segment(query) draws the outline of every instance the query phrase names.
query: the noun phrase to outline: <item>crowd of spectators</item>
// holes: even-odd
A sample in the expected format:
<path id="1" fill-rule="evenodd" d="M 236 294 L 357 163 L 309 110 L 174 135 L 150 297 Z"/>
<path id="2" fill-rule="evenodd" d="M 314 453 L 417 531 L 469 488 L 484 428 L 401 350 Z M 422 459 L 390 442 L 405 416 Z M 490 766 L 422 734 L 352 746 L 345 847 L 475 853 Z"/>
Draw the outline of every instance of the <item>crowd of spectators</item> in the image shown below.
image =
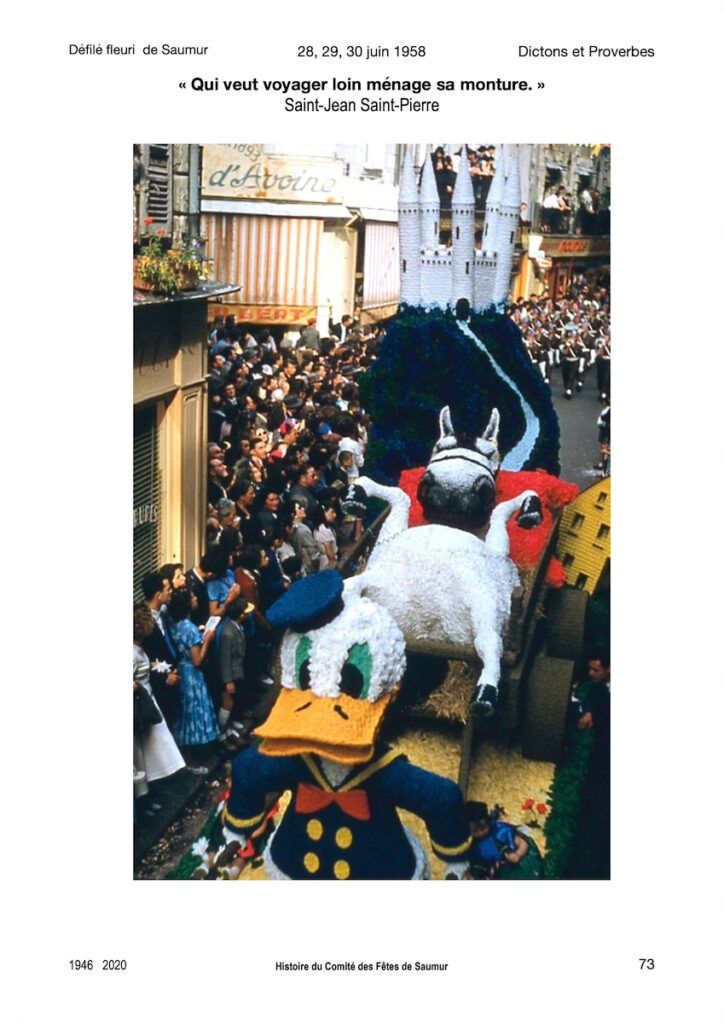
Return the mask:
<path id="1" fill-rule="evenodd" d="M 571 234 L 581 236 L 604 235 L 609 233 L 609 214 L 608 204 L 596 188 L 582 185 L 575 199 L 570 190 L 561 185 L 552 184 L 546 187 L 542 204 L 540 229 L 545 234 Z"/>
<path id="2" fill-rule="evenodd" d="M 575 195 L 561 183 L 550 182 L 546 185 L 540 211 L 540 229 L 543 233 L 568 234 L 580 236 L 608 235 L 610 226 L 609 193 L 602 194 L 598 189 L 582 181 Z M 461 158 L 466 158 L 469 163 L 477 211 L 483 211 L 496 167 L 496 145 L 465 145 L 448 153 L 442 145 L 437 146 L 432 155 L 436 183 L 442 209 L 450 209 Z M 527 202 L 521 204 L 521 224 L 530 225 L 531 215 Z"/>
<path id="3" fill-rule="evenodd" d="M 357 381 L 374 360 L 385 333 L 381 326 L 364 327 L 348 314 L 322 334 L 313 318 L 300 330 L 274 338 L 270 331 L 237 325 L 233 317 L 216 319 L 209 331 L 208 503 L 205 553 L 195 566 L 165 565 L 143 579 L 144 603 L 134 608 L 134 790 L 139 816 L 151 817 L 160 810 L 153 783 L 183 768 L 202 774 L 205 751 L 220 744 L 231 753 L 247 743 L 251 729 L 267 714 L 270 694 L 271 630 L 264 613 L 295 579 L 339 564 L 342 550 L 352 548 L 364 529 L 356 504 L 343 502 L 364 466 L 368 421 L 361 406 Z M 149 695 L 161 720 L 149 724 L 135 709 Z"/>
<path id="4" fill-rule="evenodd" d="M 450 206 L 461 159 L 466 158 L 469 163 L 476 205 L 479 209 L 483 209 L 495 170 L 495 145 L 480 145 L 476 147 L 467 144 L 458 150 L 448 154 L 442 146 L 438 146 L 434 151 L 432 156 L 436 182 L 442 208 L 449 208 Z"/>
<path id="5" fill-rule="evenodd" d="M 582 183 L 575 197 L 563 184 L 550 183 L 546 186 L 540 212 L 540 229 L 543 233 L 568 234 L 580 236 L 605 235 L 609 233 L 610 215 L 608 193 L 603 194 L 595 187 Z M 483 211 L 495 171 L 496 163 L 496 147 L 492 145 L 466 146 L 447 154 L 443 146 L 438 146 L 434 151 L 432 157 L 438 192 L 443 210 L 450 208 L 460 162 L 464 153 L 469 163 L 475 198 L 476 209 Z M 530 225 L 530 210 L 526 202 L 521 204 L 521 224 Z"/>

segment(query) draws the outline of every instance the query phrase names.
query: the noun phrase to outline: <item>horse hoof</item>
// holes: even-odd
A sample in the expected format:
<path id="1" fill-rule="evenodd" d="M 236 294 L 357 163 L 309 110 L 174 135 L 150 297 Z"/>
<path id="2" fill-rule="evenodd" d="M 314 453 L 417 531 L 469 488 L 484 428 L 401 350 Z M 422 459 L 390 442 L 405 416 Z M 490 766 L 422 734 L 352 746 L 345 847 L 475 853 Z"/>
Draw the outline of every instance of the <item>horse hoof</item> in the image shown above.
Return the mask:
<path id="1" fill-rule="evenodd" d="M 498 693 L 496 688 L 488 684 L 475 690 L 474 707 L 475 713 L 481 717 L 489 717 L 494 714 Z"/>
<path id="2" fill-rule="evenodd" d="M 541 501 L 536 494 L 525 499 L 518 514 L 516 521 L 518 526 L 524 529 L 531 529 L 540 525 L 543 518 Z"/>

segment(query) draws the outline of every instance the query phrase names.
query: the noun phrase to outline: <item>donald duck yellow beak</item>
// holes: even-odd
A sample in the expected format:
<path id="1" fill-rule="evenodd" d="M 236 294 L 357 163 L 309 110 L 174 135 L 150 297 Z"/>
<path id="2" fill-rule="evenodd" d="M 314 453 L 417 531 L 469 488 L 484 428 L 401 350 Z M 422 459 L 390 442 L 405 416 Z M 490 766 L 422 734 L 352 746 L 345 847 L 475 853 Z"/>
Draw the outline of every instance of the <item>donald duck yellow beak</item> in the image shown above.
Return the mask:
<path id="1" fill-rule="evenodd" d="M 405 667 L 404 637 L 389 613 L 365 597 L 343 594 L 343 577 L 335 570 L 325 570 L 294 583 L 267 612 L 267 619 L 274 627 L 287 629 L 280 646 L 280 660 L 285 684 L 267 720 L 254 733 L 262 739 L 261 752 L 272 757 L 312 754 L 344 764 L 367 763 L 373 756 L 382 720 L 399 687 Z"/>
<path id="2" fill-rule="evenodd" d="M 344 764 L 364 763 L 372 758 L 382 720 L 397 691 L 386 693 L 373 702 L 342 694 L 338 697 L 320 697 L 308 690 L 283 688 L 266 722 L 255 730 L 255 734 L 262 738 L 261 752 L 271 756 L 288 756 L 310 753 Z"/>

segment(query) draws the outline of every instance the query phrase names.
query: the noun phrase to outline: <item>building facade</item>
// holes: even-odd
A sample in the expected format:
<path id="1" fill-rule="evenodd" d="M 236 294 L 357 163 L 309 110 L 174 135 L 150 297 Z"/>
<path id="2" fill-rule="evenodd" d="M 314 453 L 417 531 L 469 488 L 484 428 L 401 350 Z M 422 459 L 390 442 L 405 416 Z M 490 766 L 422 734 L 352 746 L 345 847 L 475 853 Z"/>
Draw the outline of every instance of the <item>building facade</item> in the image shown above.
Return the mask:
<path id="1" fill-rule="evenodd" d="M 133 401 L 134 481 L 133 528 L 134 598 L 139 600 L 142 576 L 169 561 L 192 565 L 202 552 L 206 524 L 207 322 L 209 301 L 234 293 L 234 286 L 210 281 L 192 290 L 167 297 L 134 290 Z M 150 143 L 134 147 L 134 245 L 141 247 L 149 234 L 161 235 L 175 245 L 199 233 L 200 205 L 200 146 Z"/>
<path id="2" fill-rule="evenodd" d="M 610 272 L 611 151 L 608 145 L 529 144 L 518 146 L 521 184 L 522 249 L 519 269 L 512 288 L 513 296 L 526 298 L 546 292 L 556 299 L 565 296 L 575 278 L 583 277 L 590 283 L 608 283 Z M 570 211 L 558 212 L 552 207 L 552 197 L 562 192 Z"/>
<path id="3" fill-rule="evenodd" d="M 399 146 L 346 145 L 208 144 L 202 148 L 202 228 L 219 277 L 239 282 L 239 292 L 230 300 L 213 305 L 211 314 L 235 314 L 237 322 L 278 327 L 301 327 L 314 316 L 322 327 L 357 309 L 364 323 L 392 315 L 399 301 L 397 198 L 399 171 Z"/>

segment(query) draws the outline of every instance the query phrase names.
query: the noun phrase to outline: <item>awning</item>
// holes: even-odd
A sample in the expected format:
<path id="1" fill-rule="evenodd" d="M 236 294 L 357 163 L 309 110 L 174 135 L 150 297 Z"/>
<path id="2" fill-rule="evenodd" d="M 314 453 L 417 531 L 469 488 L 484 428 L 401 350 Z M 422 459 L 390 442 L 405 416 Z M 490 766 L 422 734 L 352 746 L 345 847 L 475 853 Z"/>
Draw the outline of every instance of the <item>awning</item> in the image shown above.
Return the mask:
<path id="1" fill-rule="evenodd" d="M 398 215 L 396 210 L 392 210 L 364 207 L 353 207 L 353 212 L 358 212 L 364 220 L 385 223 L 398 223 Z"/>
<path id="2" fill-rule="evenodd" d="M 319 259 L 321 240 L 324 230 L 324 221 L 318 217 L 270 217 L 256 215 L 257 204 L 248 204 L 255 207 L 255 214 L 250 216 L 238 216 L 220 213 L 203 213 L 201 220 L 202 233 L 207 239 L 207 253 L 213 261 L 214 273 L 238 284 L 240 291 L 232 302 L 247 305 L 258 305 L 273 307 L 308 307 L 317 305 Z"/>
<path id="3" fill-rule="evenodd" d="M 553 169 L 562 171 L 566 171 L 569 169 L 567 165 L 552 161 L 547 161 L 545 166 L 549 169 Z"/>
<path id="4" fill-rule="evenodd" d="M 201 213 L 214 213 L 293 218 L 315 218 L 329 220 L 349 220 L 353 215 L 346 206 L 340 204 L 308 203 L 281 203 L 251 200 L 201 199 Z"/>
<path id="5" fill-rule="evenodd" d="M 207 281 L 199 284 L 195 289 L 167 295 L 156 294 L 151 292 L 133 291 L 133 306 L 146 306 L 168 304 L 203 299 L 209 300 L 218 297 L 234 293 L 240 290 L 240 284 L 229 284 L 216 281 Z"/>

